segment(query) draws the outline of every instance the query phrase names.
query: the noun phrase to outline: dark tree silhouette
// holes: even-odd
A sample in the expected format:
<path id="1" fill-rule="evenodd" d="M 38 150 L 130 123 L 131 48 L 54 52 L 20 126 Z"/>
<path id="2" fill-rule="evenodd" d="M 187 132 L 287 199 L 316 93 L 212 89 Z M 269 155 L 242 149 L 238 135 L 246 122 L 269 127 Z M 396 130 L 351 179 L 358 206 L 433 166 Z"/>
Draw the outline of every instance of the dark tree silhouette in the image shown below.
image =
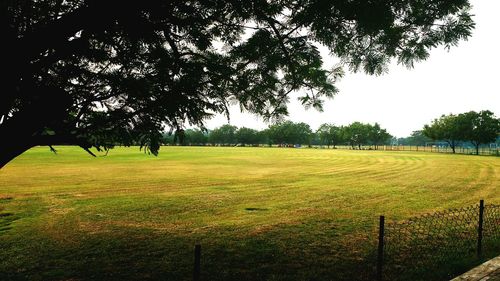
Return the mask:
<path id="1" fill-rule="evenodd" d="M 215 113 L 227 112 L 229 102 L 238 102 L 243 110 L 258 114 L 267 119 L 279 118 L 287 114 L 288 93 L 300 90 L 303 95 L 300 99 L 304 105 L 321 109 L 323 97 L 331 97 L 338 91 L 333 82 L 343 73 L 340 68 L 324 70 L 317 45 L 322 43 L 352 71 L 361 70 L 371 74 L 382 74 L 391 58 L 396 58 L 400 63 L 410 67 L 417 61 L 427 59 L 429 49 L 441 45 L 449 47 L 470 36 L 474 24 L 470 17 L 468 0 L 411 0 L 257 1 L 216 0 L 190 1 L 135 1 L 61 0 L 27 1 L 5 0 L 0 3 L 3 74 L 1 78 L 2 93 L 0 105 L 0 167 L 31 147 L 39 145 L 76 144 L 87 150 L 92 147 L 99 149 L 112 147 L 113 143 L 138 144 L 156 155 L 162 136 L 159 132 L 167 127 L 173 130 L 183 129 L 185 123 L 202 126 L 205 119 Z"/>

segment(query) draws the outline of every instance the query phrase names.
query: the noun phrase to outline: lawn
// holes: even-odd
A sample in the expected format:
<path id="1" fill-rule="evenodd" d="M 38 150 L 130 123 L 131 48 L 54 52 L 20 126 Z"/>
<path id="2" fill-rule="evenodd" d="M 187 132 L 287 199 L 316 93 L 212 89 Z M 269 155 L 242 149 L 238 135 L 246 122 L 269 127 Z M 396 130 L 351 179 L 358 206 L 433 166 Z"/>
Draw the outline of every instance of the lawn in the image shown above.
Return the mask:
<path id="1" fill-rule="evenodd" d="M 369 280 L 373 270 L 369 260 L 375 248 L 378 216 L 384 214 L 388 220 L 397 220 L 424 213 L 475 204 L 482 198 L 488 203 L 500 204 L 500 158 L 494 157 L 415 152 L 395 152 L 318 149 L 185 147 L 162 147 L 158 157 L 144 154 L 137 148 L 116 148 L 106 156 L 93 158 L 77 147 L 57 147 L 58 154 L 52 154 L 47 147 L 38 147 L 28 151 L 0 170 L 0 280 L 188 280 L 192 279 L 193 248 L 196 243 L 202 244 L 202 280 Z"/>

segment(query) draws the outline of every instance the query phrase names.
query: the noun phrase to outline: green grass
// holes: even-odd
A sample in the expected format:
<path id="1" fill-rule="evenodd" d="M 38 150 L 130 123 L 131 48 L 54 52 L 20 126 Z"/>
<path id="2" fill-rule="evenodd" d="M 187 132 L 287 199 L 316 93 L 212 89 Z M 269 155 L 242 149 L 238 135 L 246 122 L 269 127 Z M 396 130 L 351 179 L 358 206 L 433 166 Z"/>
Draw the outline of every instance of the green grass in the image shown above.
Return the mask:
<path id="1" fill-rule="evenodd" d="M 59 147 L 57 156 L 44 147 L 37 147 L 25 153 L 0 170 L 0 215 L 0 258 L 0 280 L 189 280 L 192 276 L 193 247 L 196 242 L 202 244 L 202 277 L 206 280 L 368 280 L 373 269 L 369 259 L 375 246 L 378 216 L 384 214 L 389 219 L 402 219 L 423 213 L 475 204 L 482 198 L 488 203 L 500 203 L 500 158 L 415 152 L 396 152 L 305 149 L 186 147 L 162 147 L 159 157 L 147 155 L 134 148 L 116 148 L 105 157 L 93 158 L 77 147 Z"/>

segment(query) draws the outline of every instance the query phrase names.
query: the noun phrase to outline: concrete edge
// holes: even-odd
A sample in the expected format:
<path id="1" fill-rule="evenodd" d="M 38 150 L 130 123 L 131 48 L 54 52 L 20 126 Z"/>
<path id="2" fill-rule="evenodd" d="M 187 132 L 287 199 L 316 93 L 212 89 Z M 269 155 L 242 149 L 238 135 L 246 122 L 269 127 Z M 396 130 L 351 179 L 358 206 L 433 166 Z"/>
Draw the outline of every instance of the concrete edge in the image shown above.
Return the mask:
<path id="1" fill-rule="evenodd" d="M 486 262 L 461 275 L 449 281 L 478 281 L 488 276 L 494 272 L 500 270 L 500 256 L 497 257 Z"/>

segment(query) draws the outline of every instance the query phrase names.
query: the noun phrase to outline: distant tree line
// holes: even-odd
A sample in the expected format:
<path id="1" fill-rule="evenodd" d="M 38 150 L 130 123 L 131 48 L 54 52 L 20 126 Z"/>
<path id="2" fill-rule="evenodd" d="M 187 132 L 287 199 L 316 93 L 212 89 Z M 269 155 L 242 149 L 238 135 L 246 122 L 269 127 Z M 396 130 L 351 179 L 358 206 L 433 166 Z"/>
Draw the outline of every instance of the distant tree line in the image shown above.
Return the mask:
<path id="1" fill-rule="evenodd" d="M 324 124 L 320 126 L 317 132 L 321 144 L 336 147 L 336 145 L 350 145 L 353 149 L 357 147 L 359 149 L 364 145 L 369 145 L 374 147 L 374 149 L 378 149 L 379 145 L 388 144 L 392 137 L 390 134 L 377 123 L 373 125 L 359 122 L 354 122 L 347 126 L 337 126 L 330 124 Z"/>
<path id="2" fill-rule="evenodd" d="M 242 146 L 275 145 L 281 146 L 320 145 L 336 148 L 337 145 L 348 145 L 355 149 L 360 149 L 364 146 L 368 145 L 376 149 L 381 145 L 388 144 L 393 137 L 377 123 L 373 124 L 367 124 L 359 122 L 354 122 L 346 126 L 338 126 L 326 123 L 321 125 L 318 130 L 314 132 L 308 124 L 301 122 L 297 123 L 290 121 L 287 121 L 272 125 L 262 131 L 244 127 L 239 128 L 228 124 L 219 127 L 212 130 L 189 129 L 183 130 L 179 130 L 172 134 L 164 134 L 163 143 L 169 145 L 210 145 L 233 146 L 237 145 Z"/>
<path id="3" fill-rule="evenodd" d="M 425 146 L 429 144 L 434 142 L 434 140 L 433 140 L 425 135 L 424 136 L 423 130 L 417 130 L 412 132 L 410 136 L 401 138 L 398 138 L 396 143 L 400 145 L 409 146 Z"/>
<path id="4" fill-rule="evenodd" d="M 500 121 L 491 111 L 485 110 L 478 112 L 472 111 L 464 113 L 443 115 L 433 120 L 431 124 L 425 125 L 423 129 L 414 131 L 411 135 L 405 138 L 395 138 L 377 123 L 373 124 L 354 122 L 346 126 L 339 126 L 328 123 L 323 124 L 314 132 L 307 123 L 287 121 L 272 125 L 262 131 L 244 127 L 240 128 L 227 124 L 211 130 L 190 129 L 179 130 L 172 134 L 164 133 L 163 138 L 163 144 L 170 145 L 208 145 L 231 146 L 248 146 L 271 145 L 283 146 L 312 145 L 320 145 L 335 148 L 339 145 L 346 145 L 354 149 L 360 149 L 366 145 L 373 149 L 378 149 L 380 145 L 386 145 L 397 139 L 398 145 L 415 146 L 425 146 L 429 144 L 444 143 L 455 153 L 456 146 L 474 146 L 477 155 L 481 146 L 496 142 L 500 145 Z"/>

